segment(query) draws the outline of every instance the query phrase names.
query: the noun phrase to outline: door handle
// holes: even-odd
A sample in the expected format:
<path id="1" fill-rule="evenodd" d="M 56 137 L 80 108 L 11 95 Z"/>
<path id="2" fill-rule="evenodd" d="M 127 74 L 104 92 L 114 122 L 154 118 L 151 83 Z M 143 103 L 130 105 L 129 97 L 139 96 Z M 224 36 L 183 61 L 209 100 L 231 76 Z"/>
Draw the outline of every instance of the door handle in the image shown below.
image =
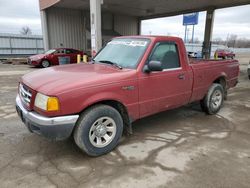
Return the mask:
<path id="1" fill-rule="evenodd" d="M 180 80 L 184 80 L 185 78 L 185 74 L 179 74 L 178 77 Z"/>

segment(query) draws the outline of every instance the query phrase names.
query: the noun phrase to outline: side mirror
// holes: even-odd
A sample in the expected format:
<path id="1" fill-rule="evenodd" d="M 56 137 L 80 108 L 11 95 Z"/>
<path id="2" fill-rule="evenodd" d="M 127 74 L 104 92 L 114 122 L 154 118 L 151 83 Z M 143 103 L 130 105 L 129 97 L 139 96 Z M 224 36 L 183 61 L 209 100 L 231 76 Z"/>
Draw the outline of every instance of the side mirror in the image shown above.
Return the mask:
<path id="1" fill-rule="evenodd" d="M 154 71 L 162 71 L 163 70 L 162 65 L 163 64 L 159 61 L 151 61 L 146 65 L 145 65 L 144 69 L 145 70 L 143 71 L 148 73 Z"/>

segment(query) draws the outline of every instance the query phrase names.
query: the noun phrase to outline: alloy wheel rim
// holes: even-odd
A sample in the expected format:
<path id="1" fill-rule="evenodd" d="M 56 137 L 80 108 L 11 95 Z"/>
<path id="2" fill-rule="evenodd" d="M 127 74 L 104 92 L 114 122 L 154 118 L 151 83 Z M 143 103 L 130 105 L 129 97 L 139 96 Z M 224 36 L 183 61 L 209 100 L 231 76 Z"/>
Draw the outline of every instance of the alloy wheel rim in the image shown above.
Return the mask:
<path id="1" fill-rule="evenodd" d="M 112 118 L 108 117 L 102 117 L 98 119 L 92 124 L 92 125 L 89 132 L 89 139 L 92 145 L 99 148 L 102 148 L 106 146 L 112 142 L 116 134 L 117 127 L 115 122 Z"/>
<path id="2" fill-rule="evenodd" d="M 212 106 L 214 109 L 218 109 L 220 106 L 222 102 L 222 96 L 223 98 L 222 93 L 220 90 L 217 90 L 213 93 L 211 101 L 212 102 Z"/>
<path id="3" fill-rule="evenodd" d="M 48 67 L 49 66 L 49 62 L 47 61 L 43 61 L 42 63 L 43 67 Z"/>

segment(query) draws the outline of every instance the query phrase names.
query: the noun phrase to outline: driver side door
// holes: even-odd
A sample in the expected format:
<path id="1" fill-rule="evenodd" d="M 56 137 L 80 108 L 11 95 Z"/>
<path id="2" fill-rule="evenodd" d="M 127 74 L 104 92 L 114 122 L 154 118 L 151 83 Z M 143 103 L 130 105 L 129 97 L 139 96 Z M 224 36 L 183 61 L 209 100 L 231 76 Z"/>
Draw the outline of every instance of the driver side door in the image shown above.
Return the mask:
<path id="1" fill-rule="evenodd" d="M 177 46 L 174 42 L 158 42 L 155 46 L 150 55 L 147 62 L 152 61 L 159 61 L 162 63 L 163 71 L 157 71 L 148 73 L 144 73 L 140 76 L 139 81 L 139 99 L 140 117 L 146 116 L 162 111 L 180 106 L 187 103 L 189 100 L 190 95 L 192 86 L 189 76 L 186 72 L 182 66 L 180 61 L 179 54 Z"/>

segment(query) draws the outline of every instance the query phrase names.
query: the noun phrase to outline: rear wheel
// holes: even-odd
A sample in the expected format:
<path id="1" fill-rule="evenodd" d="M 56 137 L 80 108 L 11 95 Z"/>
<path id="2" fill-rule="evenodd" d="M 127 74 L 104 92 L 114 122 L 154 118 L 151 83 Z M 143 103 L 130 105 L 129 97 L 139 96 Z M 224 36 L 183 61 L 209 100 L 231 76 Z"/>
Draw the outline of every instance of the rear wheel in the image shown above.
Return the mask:
<path id="1" fill-rule="evenodd" d="M 50 66 L 50 62 L 47 60 L 43 60 L 41 63 L 42 68 L 46 68 Z"/>
<path id="2" fill-rule="evenodd" d="M 224 90 L 221 84 L 214 83 L 209 89 L 208 92 L 204 98 L 201 102 L 201 106 L 202 110 L 206 112 L 208 114 L 213 115 L 211 114 L 216 114 L 220 109 L 223 104 L 224 100 Z"/>
<path id="3" fill-rule="evenodd" d="M 113 150 L 117 146 L 118 142 L 122 135 L 123 127 L 123 121 L 121 116 L 119 112 L 114 108 L 107 105 L 96 105 L 86 110 L 80 117 L 77 123 L 76 128 L 74 132 L 74 139 L 79 148 L 91 156 L 99 156 L 107 153 Z"/>

